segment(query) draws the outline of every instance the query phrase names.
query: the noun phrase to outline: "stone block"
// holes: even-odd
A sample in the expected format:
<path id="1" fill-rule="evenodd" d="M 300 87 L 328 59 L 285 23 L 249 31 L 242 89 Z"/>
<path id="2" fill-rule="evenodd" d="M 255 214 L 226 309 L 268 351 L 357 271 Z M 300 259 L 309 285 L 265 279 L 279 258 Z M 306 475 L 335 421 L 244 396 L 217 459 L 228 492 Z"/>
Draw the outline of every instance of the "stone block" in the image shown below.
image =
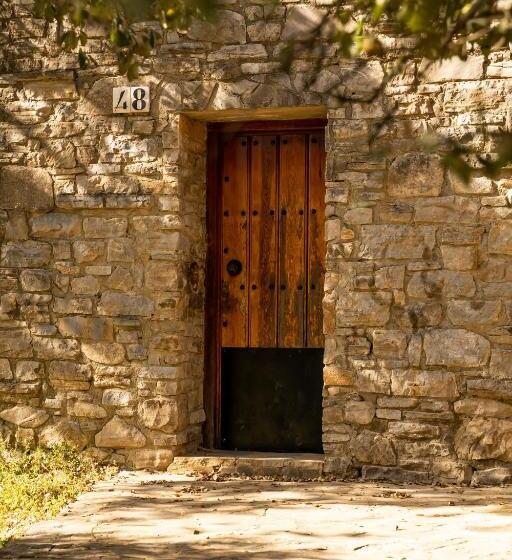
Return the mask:
<path id="1" fill-rule="evenodd" d="M 105 249 L 105 245 L 103 241 L 74 241 L 73 244 L 73 254 L 76 261 L 78 264 L 92 262 L 102 256 L 103 256 Z"/>
<path id="2" fill-rule="evenodd" d="M 53 309 L 56 314 L 83 314 L 90 315 L 92 312 L 92 299 L 85 297 L 80 297 L 72 298 L 74 297 L 59 298 L 54 298 Z"/>
<path id="3" fill-rule="evenodd" d="M 139 449 L 134 451 L 130 451 L 127 456 L 127 465 L 132 468 L 137 469 L 142 469 L 162 471 L 167 469 L 173 460 L 173 454 L 172 450 L 166 449 Z"/>
<path id="4" fill-rule="evenodd" d="M 422 153 L 410 153 L 395 158 L 391 163 L 389 167 L 388 178 L 388 194 L 393 197 L 402 198 L 409 197 L 434 196 L 438 196 L 441 192 L 444 176 L 442 164 L 438 156 L 433 156 Z"/>
<path id="5" fill-rule="evenodd" d="M 30 211 L 43 211 L 52 209 L 54 205 L 52 182 L 50 174 L 46 171 L 42 169 L 22 166 L 9 165 L 0 168 L 0 208 L 5 209 L 20 209 Z"/>
<path id="6" fill-rule="evenodd" d="M 127 228 L 127 222 L 126 218 L 110 218 L 90 217 L 83 220 L 83 228 L 85 237 L 89 239 L 94 239 L 118 237 L 122 237 L 126 234 Z"/>
<path id="7" fill-rule="evenodd" d="M 393 371 L 391 375 L 391 389 L 393 395 L 404 397 L 440 397 L 454 400 L 459 394 L 455 374 L 449 372 L 435 371 L 422 371 L 413 369 L 404 371 Z"/>
<path id="8" fill-rule="evenodd" d="M 96 295 L 100 290 L 100 283 L 98 279 L 94 276 L 90 275 L 80 277 L 71 279 L 71 293 L 78 295 Z"/>
<path id="9" fill-rule="evenodd" d="M 77 400 L 69 403 L 67 409 L 68 414 L 71 416 L 88 418 L 95 419 L 99 419 L 107 417 L 107 414 L 104 408 L 99 405 L 93 403 Z"/>
<path id="10" fill-rule="evenodd" d="M 111 321 L 103 318 L 97 318 L 77 316 L 68 316 L 58 319 L 57 324 L 58 329 L 62 336 L 84 339 L 95 340 L 113 340 L 113 326 Z"/>
<path id="11" fill-rule="evenodd" d="M 373 352 L 375 356 L 379 358 L 398 359 L 403 357 L 407 348 L 407 341 L 406 336 L 403 332 L 396 330 L 373 330 Z"/>
<path id="12" fill-rule="evenodd" d="M 116 365 L 122 363 L 125 358 L 125 350 L 123 345 L 115 342 L 83 342 L 81 346 L 82 352 L 87 359 L 96 363 L 107 365 Z"/>
<path id="13" fill-rule="evenodd" d="M 490 228 L 488 239 L 488 250 L 490 254 L 494 253 L 508 255 L 512 255 L 512 222 L 505 222 L 495 223 Z"/>
<path id="14" fill-rule="evenodd" d="M 368 463 L 376 465 L 396 465 L 397 460 L 393 446 L 390 440 L 378 433 L 366 430 L 356 436 L 351 444 L 351 450 L 356 461 L 360 463 Z"/>
<path id="15" fill-rule="evenodd" d="M 0 381 L 7 381 L 13 379 L 13 375 L 11 367 L 8 359 L 4 358 L 0 358 Z"/>
<path id="16" fill-rule="evenodd" d="M 469 398 L 454 402 L 454 410 L 456 414 L 467 416 L 478 416 L 500 418 L 508 418 L 512 417 L 512 405 L 506 404 L 499 401 L 489 399 Z"/>
<path id="17" fill-rule="evenodd" d="M 46 411 L 29 406 L 22 405 L 18 405 L 11 408 L 6 409 L 0 412 L 0 418 L 6 422 L 13 424 L 21 428 L 35 428 L 39 427 L 47 421 L 49 417 L 48 413 Z"/>
<path id="18" fill-rule="evenodd" d="M 501 324 L 505 321 L 503 306 L 501 301 L 467 300 L 450 300 L 447 305 L 447 317 L 454 326 L 459 326 L 478 331 L 483 331 L 494 327 Z"/>
<path id="19" fill-rule="evenodd" d="M 29 269 L 21 271 L 20 277 L 21 285 L 23 290 L 29 292 L 35 292 L 48 291 L 51 287 L 51 274 L 49 271 L 42 269 Z"/>
<path id="20" fill-rule="evenodd" d="M 112 420 L 109 421 L 95 437 L 95 446 L 101 448 L 138 448 L 143 447 L 146 443 L 146 436 L 137 428 L 116 415 Z"/>
<path id="21" fill-rule="evenodd" d="M 481 470 L 475 470 L 472 477 L 471 484 L 473 486 L 501 486 L 512 482 L 512 467 L 495 467 Z"/>
<path id="22" fill-rule="evenodd" d="M 356 388 L 361 392 L 366 393 L 371 393 L 390 394 L 390 390 L 391 375 L 389 370 L 383 370 L 381 371 L 368 369 L 364 369 L 357 372 L 355 383 Z"/>
<path id="23" fill-rule="evenodd" d="M 455 450 L 459 458 L 465 460 L 483 460 L 496 459 L 504 461 L 512 461 L 512 421 L 493 418 L 474 418 L 465 420 L 457 431 L 455 436 L 454 443 Z"/>
<path id="24" fill-rule="evenodd" d="M 508 379 L 512 380 L 512 350 L 509 350 L 493 348 L 491 352 L 491 357 L 489 369 L 489 376 L 493 379 L 499 380 L 502 379 Z"/>
<path id="25" fill-rule="evenodd" d="M 55 213 L 48 213 L 30 219 L 31 236 L 35 237 L 63 239 L 78 236 L 81 232 L 81 217 L 73 214 Z"/>
<path id="26" fill-rule="evenodd" d="M 387 258 L 396 259 L 417 259 L 430 258 L 435 244 L 435 228 L 431 226 L 387 225 L 362 225 L 361 231 L 360 258 L 370 260 Z"/>
<path id="27" fill-rule="evenodd" d="M 121 389 L 111 388 L 104 391 L 102 398 L 102 403 L 104 406 L 121 407 L 125 407 L 131 405 L 134 398 L 131 392 L 126 390 Z"/>
<path id="28" fill-rule="evenodd" d="M 388 322 L 390 315 L 390 308 L 393 296 L 389 293 L 383 292 L 370 293 L 372 292 L 344 292 L 340 297 L 337 303 L 336 310 L 336 323 L 338 327 L 367 326 L 383 326 Z"/>
<path id="29" fill-rule="evenodd" d="M 135 257 L 135 247 L 133 239 L 122 239 L 109 239 L 107 246 L 107 261 L 132 262 Z"/>
<path id="30" fill-rule="evenodd" d="M 123 294 L 115 292 L 103 292 L 98 305 L 98 312 L 100 315 L 117 316 L 141 316 L 146 317 L 151 316 L 154 310 L 154 304 L 152 300 L 144 296 L 127 294 Z"/>
<path id="31" fill-rule="evenodd" d="M 415 204 L 415 209 L 414 222 L 419 223 L 425 222 L 432 223 L 475 223 L 480 206 L 479 200 L 469 197 L 449 196 L 443 197 L 429 198 L 421 200 L 417 200 Z"/>
<path id="32" fill-rule="evenodd" d="M 82 432 L 78 423 L 67 419 L 61 419 L 55 424 L 44 428 L 39 435 L 39 443 L 44 447 L 51 448 L 59 445 L 66 444 L 71 445 L 81 450 L 85 448 L 88 441 L 86 436 Z"/>
<path id="33" fill-rule="evenodd" d="M 180 276 L 177 269 L 174 264 L 164 261 L 150 261 L 145 267 L 145 284 L 148 289 L 160 291 L 167 291 L 179 289 L 183 287 L 183 280 Z"/>
<path id="34" fill-rule="evenodd" d="M 200 41 L 206 41 L 214 43 L 231 44 L 239 43 L 241 44 L 246 43 L 246 29 L 245 18 L 239 13 L 230 10 L 218 9 L 215 13 L 213 21 L 208 21 L 197 19 L 193 20 L 188 30 L 187 34 L 189 39 Z"/>
<path id="35" fill-rule="evenodd" d="M 474 368 L 481 367 L 487 364 L 490 354 L 490 344 L 488 340 L 482 336 L 464 329 L 437 329 L 435 330 L 429 330 L 425 333 L 423 346 L 426 357 L 426 364 L 434 366 L 458 367 L 465 368 Z"/>
<path id="36" fill-rule="evenodd" d="M 404 288 L 405 266 L 389 266 L 387 267 L 383 267 L 376 271 L 375 276 L 375 287 L 378 289 L 396 289 L 400 290 Z"/>
<path id="37" fill-rule="evenodd" d="M 447 298 L 468 297 L 472 297 L 476 291 L 476 286 L 472 273 L 461 271 L 435 270 L 431 271 L 414 272 L 407 286 L 407 294 L 413 298 L 424 299 L 437 299 L 441 297 Z"/>
<path id="38" fill-rule="evenodd" d="M 424 59 L 420 65 L 419 70 L 422 74 L 422 79 L 427 82 L 445 82 L 457 80 L 477 80 L 483 78 L 484 68 L 484 56 L 480 55 L 469 56 L 464 60 L 454 56 L 450 58 L 434 62 Z"/>
<path id="39" fill-rule="evenodd" d="M 1 265 L 7 267 L 31 267 L 35 268 L 44 266 L 49 264 L 52 253 L 51 245 L 47 243 L 35 241 L 20 241 L 16 242 L 8 242 L 3 244 L 1 250 Z"/>
<path id="40" fill-rule="evenodd" d="M 439 433 L 439 427 L 435 425 L 416 422 L 398 421 L 391 421 L 388 425 L 388 430 L 390 435 L 395 437 L 415 440 L 416 439 L 432 439 L 438 437 Z"/>
<path id="41" fill-rule="evenodd" d="M 138 409 L 138 413 L 141 423 L 148 428 L 155 429 L 161 429 L 165 427 L 175 430 L 183 426 L 186 421 L 187 410 L 186 405 L 179 399 L 172 399 L 161 397 L 149 399 L 140 402 Z"/>
<path id="42" fill-rule="evenodd" d="M 43 359 L 73 359 L 78 357 L 80 353 L 80 348 L 77 341 L 70 339 L 39 337 L 34 337 L 33 342 L 33 346 L 37 357 Z"/>
<path id="43" fill-rule="evenodd" d="M 29 331 L 25 329 L 0 330 L 0 356 L 7 358 L 28 358 L 32 357 L 33 353 L 31 341 L 32 339 Z"/>
<path id="44" fill-rule="evenodd" d="M 371 423 L 375 415 L 375 408 L 372 403 L 365 401 L 351 401 L 353 400 L 345 402 L 344 413 L 344 421 L 351 424 L 365 425 Z"/>
<path id="45" fill-rule="evenodd" d="M 23 360 L 16 363 L 15 373 L 15 377 L 18 382 L 32 382 L 40 380 L 43 376 L 44 370 L 43 364 L 40 362 L 29 360 Z"/>
<path id="46" fill-rule="evenodd" d="M 477 251 L 475 247 L 471 246 L 458 246 L 442 245 L 441 250 L 444 266 L 446 269 L 457 270 L 471 270 L 477 267 Z"/>

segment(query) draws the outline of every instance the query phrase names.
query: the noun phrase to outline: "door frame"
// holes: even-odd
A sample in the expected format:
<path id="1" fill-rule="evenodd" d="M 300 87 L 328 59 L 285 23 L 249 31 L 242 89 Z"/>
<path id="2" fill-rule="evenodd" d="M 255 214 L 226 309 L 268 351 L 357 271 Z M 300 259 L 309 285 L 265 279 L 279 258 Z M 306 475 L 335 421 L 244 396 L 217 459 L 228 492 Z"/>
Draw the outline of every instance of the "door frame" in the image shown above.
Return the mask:
<path id="1" fill-rule="evenodd" d="M 230 122 L 216 122 L 207 124 L 206 212 L 206 225 L 207 243 L 205 289 L 205 338 L 204 361 L 204 393 L 203 398 L 206 417 L 203 432 L 203 446 L 214 449 L 221 447 L 221 324 L 220 294 L 221 278 L 218 263 L 222 258 L 222 252 L 220 235 L 221 229 L 221 204 L 220 149 L 219 144 L 222 136 L 244 134 L 280 134 L 287 131 L 309 133 L 313 131 L 325 131 L 327 119 L 318 119 Z"/>

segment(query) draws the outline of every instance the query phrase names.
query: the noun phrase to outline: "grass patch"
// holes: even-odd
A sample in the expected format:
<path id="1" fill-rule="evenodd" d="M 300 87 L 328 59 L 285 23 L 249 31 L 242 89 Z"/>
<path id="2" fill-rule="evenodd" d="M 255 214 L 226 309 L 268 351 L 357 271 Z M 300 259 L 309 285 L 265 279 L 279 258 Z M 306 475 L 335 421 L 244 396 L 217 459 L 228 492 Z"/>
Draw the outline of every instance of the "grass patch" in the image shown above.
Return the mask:
<path id="1" fill-rule="evenodd" d="M 9 449 L 0 440 L 0 548 L 12 537 L 21 535 L 28 526 L 37 521 L 56 515 L 62 507 L 90 488 L 94 482 L 109 476 L 114 472 L 112 468 L 99 467 L 92 459 L 70 446 L 59 446 L 49 450 L 40 448 L 33 450 Z"/>

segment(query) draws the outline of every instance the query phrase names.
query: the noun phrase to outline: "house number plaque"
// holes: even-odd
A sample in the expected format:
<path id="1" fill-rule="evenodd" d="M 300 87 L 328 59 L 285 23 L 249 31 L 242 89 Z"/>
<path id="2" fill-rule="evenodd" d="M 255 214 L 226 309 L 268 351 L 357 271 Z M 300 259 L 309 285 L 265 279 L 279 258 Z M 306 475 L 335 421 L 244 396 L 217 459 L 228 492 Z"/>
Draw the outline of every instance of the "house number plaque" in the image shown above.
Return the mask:
<path id="1" fill-rule="evenodd" d="M 113 113 L 136 113 L 147 113 L 150 109 L 150 103 L 149 86 L 122 86 L 113 88 Z"/>

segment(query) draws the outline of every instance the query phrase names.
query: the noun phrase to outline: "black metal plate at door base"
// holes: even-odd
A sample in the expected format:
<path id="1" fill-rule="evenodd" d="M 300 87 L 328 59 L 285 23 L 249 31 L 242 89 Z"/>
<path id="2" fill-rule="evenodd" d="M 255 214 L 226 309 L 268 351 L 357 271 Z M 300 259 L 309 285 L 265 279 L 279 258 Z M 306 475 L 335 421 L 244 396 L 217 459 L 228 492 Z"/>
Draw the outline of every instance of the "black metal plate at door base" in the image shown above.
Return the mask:
<path id="1" fill-rule="evenodd" d="M 311 348 L 286 349 L 266 348 L 249 349 L 241 348 L 223 348 L 222 352 L 221 383 L 221 444 L 224 449 L 252 451 L 299 452 L 322 453 L 322 397 L 323 375 L 323 349 Z"/>

